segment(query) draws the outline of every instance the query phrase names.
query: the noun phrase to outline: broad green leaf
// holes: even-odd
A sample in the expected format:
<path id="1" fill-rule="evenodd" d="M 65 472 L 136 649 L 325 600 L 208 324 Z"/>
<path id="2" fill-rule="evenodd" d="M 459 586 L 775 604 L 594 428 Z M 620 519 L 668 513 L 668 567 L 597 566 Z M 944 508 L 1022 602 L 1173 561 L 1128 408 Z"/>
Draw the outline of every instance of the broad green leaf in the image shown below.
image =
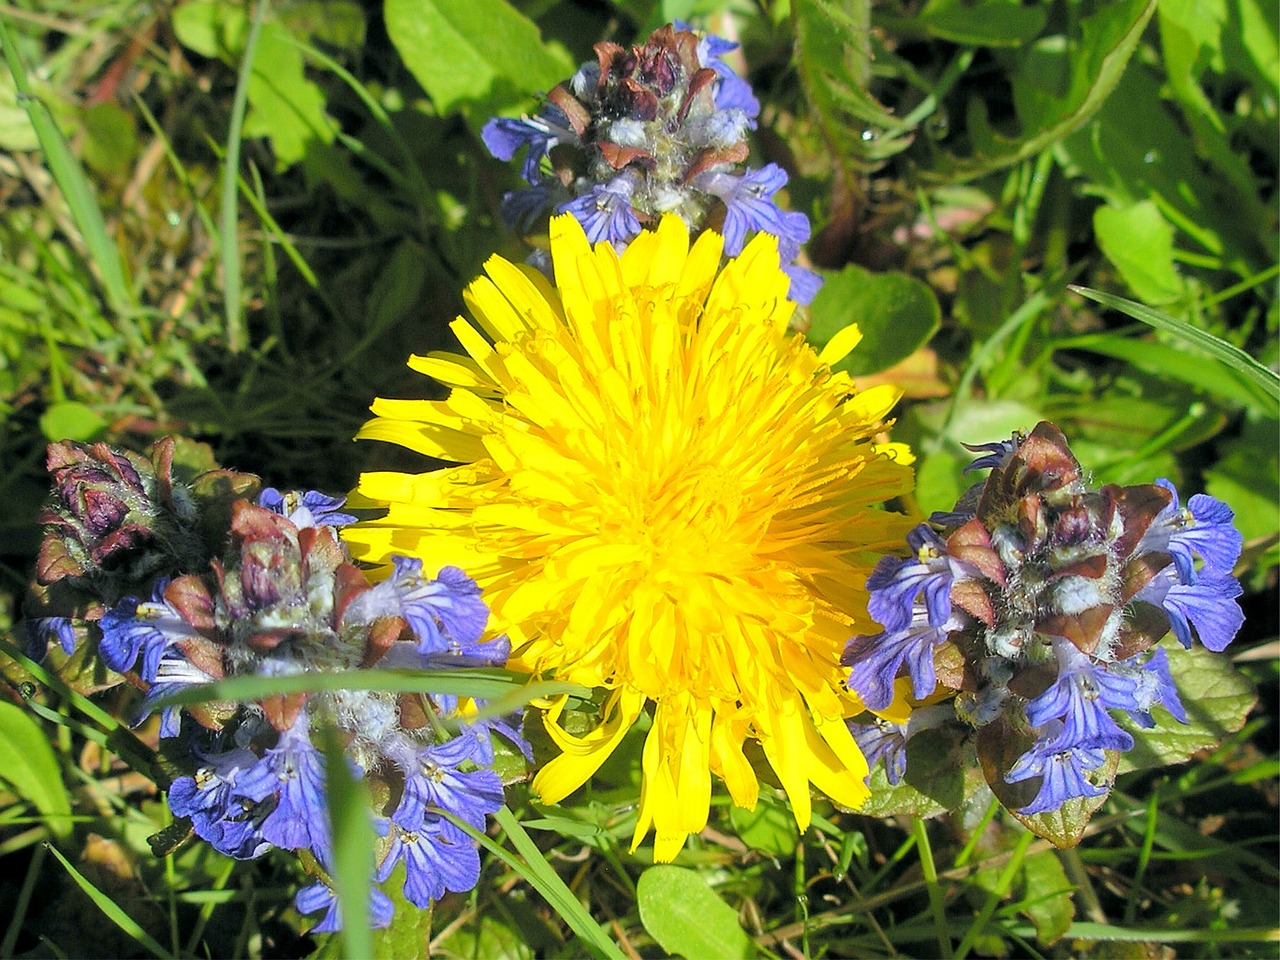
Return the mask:
<path id="1" fill-rule="evenodd" d="M 637 885 L 637 902 L 642 923 L 665 952 L 694 960 L 710 957 L 725 958 L 747 958 L 756 955 L 752 942 L 739 923 L 737 913 L 721 899 L 698 872 L 673 865 L 656 865 L 642 872 Z"/>
<path id="2" fill-rule="evenodd" d="M 423 909 L 408 901 L 403 892 L 406 870 L 403 861 L 393 869 L 391 875 L 380 885 L 393 904 L 394 912 L 389 927 L 373 931 L 373 950 L 371 955 L 377 960 L 397 960 L 409 957 L 424 957 L 428 955 L 432 928 L 433 908 Z M 347 953 L 348 957 L 358 955 Z"/>
<path id="3" fill-rule="evenodd" d="M 1276 423 L 1273 418 L 1256 422 L 1246 422 L 1242 434 L 1222 447 L 1219 461 L 1205 472 L 1206 491 L 1231 506 L 1235 513 L 1235 523 L 1247 542 L 1271 538 L 1273 543 L 1280 525 L 1276 522 L 1280 498 L 1280 463 L 1275 456 L 1260 456 L 1259 451 L 1273 450 L 1276 436 Z"/>
<path id="4" fill-rule="evenodd" d="M 247 137 L 266 137 L 270 139 L 278 171 L 300 162 L 315 145 L 333 143 L 338 124 L 325 110 L 326 99 L 320 88 L 306 77 L 302 53 L 291 40 L 287 29 L 280 23 L 263 23 L 248 87 L 248 99 L 251 109 L 244 122 L 243 135 Z"/>
<path id="5" fill-rule="evenodd" d="M 1064 936 L 1075 917 L 1074 886 L 1068 879 L 1057 854 L 1053 851 L 1043 851 L 1027 857 L 1023 863 L 1022 879 L 1025 886 L 1022 899 L 1025 905 L 1022 909 L 1035 926 L 1037 939 L 1043 946 L 1051 946 Z"/>
<path id="6" fill-rule="evenodd" d="M 1036 37 L 1044 26 L 1047 16 L 1045 8 L 1038 6 L 1025 6 L 1017 0 L 979 0 L 975 2 L 960 0 L 931 0 L 916 15 L 917 21 L 923 25 L 930 34 L 957 43 L 984 46 L 1018 46 Z"/>
<path id="7" fill-rule="evenodd" d="M 1257 698 L 1251 682 L 1231 666 L 1227 658 L 1198 646 L 1186 651 L 1177 642 L 1166 640 L 1163 646 L 1167 652 L 1170 669 L 1189 720 L 1187 725 L 1180 724 L 1159 707 L 1154 713 L 1158 725 L 1150 730 L 1142 730 L 1122 716 L 1121 720 L 1134 736 L 1136 745 L 1124 754 L 1120 761 L 1119 772 L 1129 772 L 1183 762 L 1201 750 L 1215 746 L 1228 734 L 1240 729 Z"/>
<path id="8" fill-rule="evenodd" d="M 1056 154 L 1069 176 L 1085 178 L 1090 192 L 1102 195 L 1111 205 L 1123 207 L 1149 198 L 1159 206 L 1161 214 L 1204 250 L 1221 258 L 1244 278 L 1259 272 L 1274 262 L 1268 224 L 1271 214 L 1260 200 L 1262 187 L 1238 155 L 1213 160 L 1214 175 L 1206 177 L 1203 162 L 1192 139 L 1162 97 L 1163 78 L 1144 64 L 1133 64 L 1092 119 L 1057 145 Z M 1233 173 L 1222 164 L 1240 168 Z"/>
<path id="9" fill-rule="evenodd" d="M 1263 366 L 1239 348 L 1197 327 L 1141 304 L 1085 287 L 1070 285 L 1070 290 L 1157 328 L 1171 332 L 1208 353 L 1217 360 L 1244 374 L 1274 400 L 1280 400 L 1280 375 Z"/>
<path id="10" fill-rule="evenodd" d="M 923 732 L 908 741 L 906 773 L 899 785 L 889 785 L 882 762 L 872 768 L 870 780 L 871 795 L 858 812 L 868 816 L 883 817 L 901 815 L 928 818 L 959 809 L 982 784 L 982 773 L 972 759 L 971 741 L 966 731 L 955 727 L 944 727 Z"/>
<path id="11" fill-rule="evenodd" d="M 65 839 L 72 831 L 70 804 L 56 757 L 42 727 L 19 706 L 0 700 L 0 778 L 18 795 L 32 804 L 45 817 L 48 828 L 56 837 Z"/>
<path id="12" fill-rule="evenodd" d="M 543 42 L 535 25 L 505 0 L 385 0 L 384 13 L 387 32 L 410 72 L 431 98 L 439 114 L 470 107 L 477 121 L 483 122 L 485 112 L 518 104 L 532 94 L 544 93 L 571 75 L 575 67 L 566 52 Z"/>
<path id="13" fill-rule="evenodd" d="M 1013 79 L 1015 105 L 1023 132 L 1019 138 L 1007 138 L 991 132 L 990 141 L 971 157 L 937 166 L 941 178 L 951 180 L 971 179 L 1032 157 L 1086 123 L 1113 91 L 1156 8 L 1156 0 L 1120 0 L 1099 5 L 1094 13 L 1081 21 L 1079 37 L 1058 38 L 1055 46 L 1044 41 L 1029 50 Z M 1052 68 L 1045 60 L 1054 61 Z"/>
<path id="14" fill-rule="evenodd" d="M 94 410 L 86 404 L 76 401 L 63 401 L 51 405 L 40 417 L 41 432 L 50 441 L 64 440 L 89 441 L 96 439 L 107 427 L 107 422 Z"/>
<path id="15" fill-rule="evenodd" d="M 1184 291 L 1184 282 L 1174 263 L 1174 228 L 1166 221 L 1153 201 L 1146 200 L 1124 208 L 1103 206 L 1096 209 L 1093 220 L 1097 242 L 1103 253 L 1141 300 L 1153 305 L 1167 304 L 1179 298 Z"/>
<path id="16" fill-rule="evenodd" d="M 752 850 L 776 857 L 788 856 L 794 853 L 800 835 L 793 813 L 784 805 L 761 799 L 753 811 L 735 805 L 730 808 L 730 820 L 738 837 Z"/>
<path id="17" fill-rule="evenodd" d="M 849 355 L 834 365 L 834 369 L 860 376 L 882 371 L 904 359 L 927 342 L 940 325 L 940 308 L 934 294 L 925 284 L 903 273 L 874 273 L 851 263 L 835 275 L 827 276 L 811 307 L 812 324 L 806 336 L 818 349 L 849 324 L 857 324 L 863 338 Z"/>

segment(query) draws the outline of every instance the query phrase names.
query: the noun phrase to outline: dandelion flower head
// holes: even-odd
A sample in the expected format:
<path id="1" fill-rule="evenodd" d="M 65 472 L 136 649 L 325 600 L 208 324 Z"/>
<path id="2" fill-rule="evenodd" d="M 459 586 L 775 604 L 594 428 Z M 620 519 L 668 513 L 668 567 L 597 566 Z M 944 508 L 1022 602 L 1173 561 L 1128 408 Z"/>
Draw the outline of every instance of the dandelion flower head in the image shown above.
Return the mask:
<path id="1" fill-rule="evenodd" d="M 545 802 L 559 802 L 588 780 L 646 710 L 653 713 L 642 756 L 643 782 L 633 848 L 653 829 L 656 860 L 670 860 L 707 821 L 714 773 L 724 781 L 735 804 L 754 808 L 760 784 L 744 746 L 756 740 L 804 830 L 811 817 L 810 783 L 840 804 L 857 808 L 865 798 L 867 765 L 845 721 L 864 709 L 839 661 L 849 636 L 866 623 L 866 576 L 909 525 L 878 505 L 911 487 L 910 455 L 902 445 L 875 442 L 898 392 L 887 386 L 858 392 L 848 375 L 830 369 L 860 337 L 854 327 L 842 331 L 820 353 L 787 327 L 793 308 L 773 237 L 761 234 L 721 269 L 723 237 L 708 230 L 691 247 L 686 226 L 674 215 L 636 237 L 621 256 L 606 242 L 591 246 L 576 219 L 559 215 L 550 228 L 555 286 L 535 270 L 494 257 L 464 295 L 475 323 L 459 317 L 451 326 L 466 354 L 435 353 L 410 359 L 410 367 L 452 388 L 442 401 L 379 399 L 358 438 L 385 440 L 458 465 L 424 474 L 365 473 L 357 491 L 387 515 L 343 530 L 355 556 L 379 563 L 398 552 L 466 568 L 484 589 L 494 628 L 511 636 L 513 667 L 607 690 L 596 728 L 577 736 L 562 725 L 563 700 L 549 705 L 543 722 L 561 753 L 539 771 L 532 786 Z M 904 721 L 898 703 L 879 712 Z"/>

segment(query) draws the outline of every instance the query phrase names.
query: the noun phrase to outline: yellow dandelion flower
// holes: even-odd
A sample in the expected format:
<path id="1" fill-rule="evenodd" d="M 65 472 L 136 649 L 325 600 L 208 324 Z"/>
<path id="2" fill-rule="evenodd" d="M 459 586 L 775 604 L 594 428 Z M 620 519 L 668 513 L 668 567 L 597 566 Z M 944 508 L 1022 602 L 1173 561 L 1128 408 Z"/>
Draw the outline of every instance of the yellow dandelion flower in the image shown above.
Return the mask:
<path id="1" fill-rule="evenodd" d="M 859 339 L 855 328 L 840 333 L 820 354 L 786 327 L 793 309 L 773 238 L 761 234 L 721 270 L 722 237 L 705 231 L 690 249 L 687 229 L 675 216 L 636 238 L 621 256 L 605 242 L 592 249 L 575 219 L 561 215 L 550 226 L 555 288 L 538 272 L 494 256 L 464 296 L 476 324 L 460 317 L 451 326 L 467 356 L 439 353 L 409 359 L 410 367 L 453 388 L 443 401 L 378 399 L 360 437 L 387 441 L 460 465 L 424 474 L 366 473 L 357 493 L 388 509 L 385 518 L 344 529 L 356 556 L 378 562 L 398 552 L 464 568 L 483 587 L 495 629 L 509 633 L 515 668 L 609 690 L 599 726 L 582 736 L 571 734 L 560 723 L 563 700 L 545 711 L 545 728 L 563 752 L 537 773 L 532 788 L 548 803 L 566 798 L 595 772 L 650 703 L 654 713 L 643 751 L 643 785 L 633 849 L 653 827 L 656 860 L 670 860 L 707 823 L 713 773 L 724 780 L 735 804 L 754 807 L 759 785 L 743 743 L 755 739 L 784 789 L 802 831 L 810 820 L 810 784 L 849 808 L 864 801 L 867 765 L 844 721 L 862 709 L 838 660 L 852 633 L 868 628 L 864 582 L 879 553 L 896 548 L 910 524 L 877 505 L 910 488 L 907 449 L 873 442 L 898 394 L 888 386 L 857 392 L 849 376 L 829 370 Z"/>

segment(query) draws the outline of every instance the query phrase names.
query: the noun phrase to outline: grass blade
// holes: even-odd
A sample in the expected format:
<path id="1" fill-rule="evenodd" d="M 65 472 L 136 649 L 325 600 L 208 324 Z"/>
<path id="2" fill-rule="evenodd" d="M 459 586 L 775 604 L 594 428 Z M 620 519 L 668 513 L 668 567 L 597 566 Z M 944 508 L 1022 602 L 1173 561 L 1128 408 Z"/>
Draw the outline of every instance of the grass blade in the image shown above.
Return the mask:
<path id="1" fill-rule="evenodd" d="M 1068 285 L 1070 290 L 1158 329 L 1167 331 L 1200 348 L 1229 367 L 1242 373 L 1263 390 L 1273 400 L 1280 401 L 1280 375 L 1266 367 L 1235 346 L 1197 327 L 1140 303 L 1082 286 Z"/>
<path id="2" fill-rule="evenodd" d="M 370 890 L 374 867 L 374 842 L 370 814 L 371 809 L 367 786 L 352 775 L 337 730 L 330 728 L 323 733 L 327 802 L 333 841 L 333 878 L 342 924 L 341 934 L 345 957 L 373 957 L 373 943 L 370 925 Z"/>
<path id="3" fill-rule="evenodd" d="M 154 955 L 169 960 L 174 956 L 155 940 L 131 917 L 120 908 L 110 897 L 99 890 L 86 878 L 53 846 L 47 847 L 63 866 L 74 881 L 103 913 L 124 932 Z"/>
<path id="4" fill-rule="evenodd" d="M 242 290 L 241 266 L 238 239 L 238 208 L 239 164 L 242 128 L 247 105 L 248 87 L 252 74 L 258 39 L 269 0 L 257 0 L 237 80 L 230 118 L 222 184 L 219 237 L 221 262 L 223 267 L 227 347 L 232 354 L 239 353 L 246 345 L 246 335 L 241 298 Z"/>
<path id="5" fill-rule="evenodd" d="M 5 18 L 0 16 L 0 41 L 8 68 L 13 76 L 19 101 L 30 119 L 51 176 L 61 192 L 99 276 L 110 308 L 118 316 L 136 307 L 118 250 L 107 233 L 104 219 L 96 197 L 83 169 L 74 157 L 46 105 L 31 92 L 26 68 L 8 31 Z M 135 349 L 143 346 L 136 327 L 122 322 L 120 331 Z"/>

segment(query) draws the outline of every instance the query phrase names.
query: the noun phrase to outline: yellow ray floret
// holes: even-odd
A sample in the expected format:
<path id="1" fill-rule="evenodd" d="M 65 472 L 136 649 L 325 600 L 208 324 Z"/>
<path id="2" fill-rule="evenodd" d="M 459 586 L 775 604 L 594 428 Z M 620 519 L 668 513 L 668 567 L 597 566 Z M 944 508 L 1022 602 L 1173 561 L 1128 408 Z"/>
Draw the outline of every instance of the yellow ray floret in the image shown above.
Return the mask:
<path id="1" fill-rule="evenodd" d="M 844 721 L 862 709 L 838 660 L 851 634 L 876 628 L 866 619 L 864 582 L 878 554 L 900 543 L 909 523 L 877 507 L 912 483 L 907 448 L 874 440 L 898 394 L 888 387 L 858 392 L 849 376 L 829 369 L 860 339 L 855 329 L 839 332 L 820 354 L 787 327 L 793 309 L 773 238 L 761 234 L 721 269 L 722 238 L 705 231 L 692 246 L 681 220 L 669 216 L 618 255 L 608 243 L 591 247 L 575 219 L 567 215 L 551 221 L 554 288 L 539 272 L 493 257 L 465 295 L 472 317 L 452 324 L 465 355 L 414 357 L 411 366 L 452 388 L 444 401 L 378 401 L 359 437 L 386 440 L 458 465 L 426 475 L 366 474 L 359 483 L 361 502 L 385 505 L 386 518 L 347 527 L 343 534 L 359 559 L 385 563 L 394 552 L 421 556 L 429 567 L 461 565 L 482 585 L 495 628 L 512 636 L 514 667 L 609 690 L 597 727 L 579 736 L 561 726 L 562 701 L 546 708 L 543 723 L 562 753 L 538 773 L 532 786 L 548 802 L 564 799 L 593 775 L 644 711 L 653 714 L 643 751 L 643 782 L 635 844 L 654 830 L 656 859 L 669 861 L 707 821 L 713 774 L 724 780 L 735 804 L 754 807 L 760 787 L 744 746 L 754 740 L 788 796 L 801 829 L 809 824 L 811 784 L 850 808 L 866 799 L 866 764 Z"/>

